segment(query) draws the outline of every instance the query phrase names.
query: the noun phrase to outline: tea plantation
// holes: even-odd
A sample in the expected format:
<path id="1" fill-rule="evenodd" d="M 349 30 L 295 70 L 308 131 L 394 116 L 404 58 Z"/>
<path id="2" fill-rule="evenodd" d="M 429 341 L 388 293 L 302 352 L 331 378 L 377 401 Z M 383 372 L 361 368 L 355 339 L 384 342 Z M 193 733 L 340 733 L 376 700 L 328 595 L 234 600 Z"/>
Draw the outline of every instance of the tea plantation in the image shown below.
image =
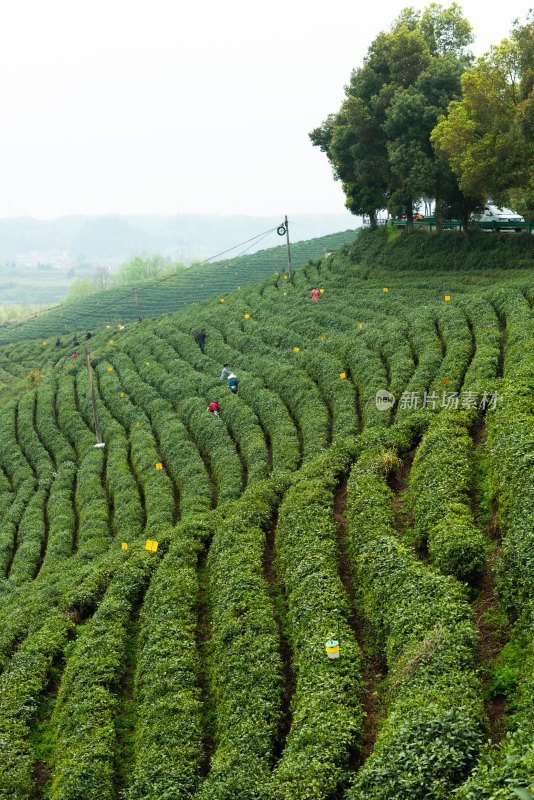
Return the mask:
<path id="1" fill-rule="evenodd" d="M 309 261 L 296 271 L 291 286 L 285 272 L 121 330 L 112 311 L 74 361 L 72 343 L 54 347 L 55 335 L 5 343 L 0 349 L 0 381 L 29 376 L 33 387 L 4 403 L 0 411 L 0 798 L 3 800 L 491 800 L 534 789 L 534 276 L 528 265 L 452 271 L 446 258 L 416 269 L 391 268 L 380 262 L 385 233 L 363 235 L 329 257 Z M 85 350 L 89 353 L 104 447 L 97 447 Z M 227 362 L 240 381 L 236 395 L 219 375 Z M 203 353 L 194 336 L 202 327 L 208 334 Z M 219 403 L 219 417 L 207 412 L 208 403 Z"/>
<path id="2" fill-rule="evenodd" d="M 137 285 L 111 287 L 78 301 L 49 308 L 18 324 L 6 323 L 0 326 L 0 344 L 22 341 L 35 337 L 47 338 L 74 332 L 80 332 L 110 323 L 115 324 L 138 321 L 138 316 L 135 288 L 142 317 L 146 319 L 181 309 L 190 304 L 207 299 L 217 292 L 223 293 L 247 286 L 282 270 L 284 275 L 288 265 L 286 243 L 247 255 L 238 255 L 232 258 L 199 264 L 157 280 L 141 282 Z M 353 229 L 313 239 L 294 243 L 291 248 L 292 265 L 296 267 L 354 240 L 356 233 Z"/>

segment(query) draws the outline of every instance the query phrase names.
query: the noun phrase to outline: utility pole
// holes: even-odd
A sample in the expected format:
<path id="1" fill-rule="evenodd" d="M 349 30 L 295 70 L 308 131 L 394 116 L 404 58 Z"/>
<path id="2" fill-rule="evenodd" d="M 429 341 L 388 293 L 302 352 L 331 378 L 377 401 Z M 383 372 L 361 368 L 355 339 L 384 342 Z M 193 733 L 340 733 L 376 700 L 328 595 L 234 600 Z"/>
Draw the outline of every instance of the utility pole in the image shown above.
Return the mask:
<path id="1" fill-rule="evenodd" d="M 288 268 L 289 282 L 292 283 L 293 279 L 292 267 L 291 258 L 289 236 L 288 223 L 287 214 L 285 217 L 284 224 L 286 235 L 287 248 L 288 260 Z"/>
<path id="2" fill-rule="evenodd" d="M 84 346 L 88 373 L 93 413 L 97 443 L 94 447 L 104 447 L 104 443 L 102 441 L 99 419 L 97 409 L 93 383 L 92 371 L 90 361 L 89 351 L 86 345 Z"/>
<path id="3" fill-rule="evenodd" d="M 138 315 L 138 319 L 140 320 L 142 319 L 139 305 L 137 288 L 134 288 L 135 297 Z"/>

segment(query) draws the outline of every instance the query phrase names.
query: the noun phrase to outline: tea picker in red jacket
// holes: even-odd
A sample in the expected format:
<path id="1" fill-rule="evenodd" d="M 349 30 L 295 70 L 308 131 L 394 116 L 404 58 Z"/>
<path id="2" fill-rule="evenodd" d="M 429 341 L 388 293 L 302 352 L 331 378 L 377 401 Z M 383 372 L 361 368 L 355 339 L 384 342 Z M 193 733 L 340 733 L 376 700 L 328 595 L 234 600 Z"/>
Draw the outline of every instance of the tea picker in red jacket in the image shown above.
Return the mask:
<path id="1" fill-rule="evenodd" d="M 213 402 L 211 403 L 210 403 L 207 409 L 208 412 L 212 413 L 217 417 L 219 417 L 219 405 L 217 402 Z"/>

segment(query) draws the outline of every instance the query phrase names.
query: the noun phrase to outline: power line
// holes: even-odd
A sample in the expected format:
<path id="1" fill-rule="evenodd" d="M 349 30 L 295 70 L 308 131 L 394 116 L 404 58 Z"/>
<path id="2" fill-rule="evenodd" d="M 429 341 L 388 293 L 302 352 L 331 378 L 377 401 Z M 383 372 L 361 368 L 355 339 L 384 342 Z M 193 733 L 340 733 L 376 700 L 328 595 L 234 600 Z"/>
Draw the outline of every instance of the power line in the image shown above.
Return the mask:
<path id="1" fill-rule="evenodd" d="M 117 287 L 113 289 L 113 295 L 107 299 L 105 295 L 105 289 L 101 294 L 102 299 L 98 301 L 98 305 L 101 306 L 100 311 L 104 314 L 108 308 L 115 306 L 119 302 L 131 296 L 132 292 L 143 292 L 154 288 L 160 284 L 173 280 L 177 273 L 163 276 L 159 279 L 147 285 L 139 287 L 135 287 L 131 285 L 122 287 Z M 202 266 L 244 245 L 248 245 L 242 252 L 238 253 L 236 257 L 240 256 L 252 247 L 254 242 L 258 243 L 276 230 L 275 226 L 225 250 L 215 254 L 202 261 L 198 266 Z M 75 309 L 69 309 L 70 302 L 66 305 L 60 303 L 42 310 L 36 313 L 35 319 L 54 311 L 65 309 L 67 320 L 71 320 L 75 323 L 74 317 L 79 316 L 79 312 Z M 0 324 L 0 330 L 13 327 L 9 322 Z M 82 300 L 84 301 L 90 297 L 94 298 L 97 293 L 90 295 Z M 25 320 L 25 324 L 31 320 Z M 81 300 L 73 302 L 83 302 Z"/>
<path id="2" fill-rule="evenodd" d="M 234 250 L 243 245 L 256 240 L 259 239 L 260 241 L 268 235 L 276 230 L 276 228 L 272 228 L 272 229 L 257 235 L 226 250 L 209 257 L 200 263 L 198 266 L 203 266 L 214 259 Z M 153 288 L 159 284 L 169 280 L 175 277 L 175 274 L 163 276 L 161 279 L 155 281 L 148 286 L 138 288 L 139 292 Z M 243 252 L 250 248 L 251 244 Z M 237 258 L 242 254 L 238 254 Z"/>

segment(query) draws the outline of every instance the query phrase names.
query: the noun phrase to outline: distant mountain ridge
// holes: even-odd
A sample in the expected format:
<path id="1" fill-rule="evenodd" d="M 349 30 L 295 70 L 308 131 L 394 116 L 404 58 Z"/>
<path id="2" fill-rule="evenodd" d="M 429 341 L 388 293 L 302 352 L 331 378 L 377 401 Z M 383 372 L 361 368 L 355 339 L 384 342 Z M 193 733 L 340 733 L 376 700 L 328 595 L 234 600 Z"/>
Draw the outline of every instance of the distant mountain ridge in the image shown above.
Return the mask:
<path id="1" fill-rule="evenodd" d="M 195 258 L 202 259 L 244 241 L 280 224 L 284 217 L 282 213 L 277 216 L 217 215 L 210 214 L 144 215 L 112 215 L 92 216 L 74 215 L 47 220 L 25 217 L 0 219 L 0 263 L 13 262 L 23 265 L 25 257 L 37 253 L 45 260 L 66 254 L 69 258 L 103 262 L 119 262 L 139 252 L 159 253 L 172 259 L 188 262 Z M 362 220 L 347 213 L 336 214 L 289 214 L 291 241 L 301 241 L 360 226 Z M 279 244 L 275 232 L 270 238 L 250 247 L 249 252 Z"/>

